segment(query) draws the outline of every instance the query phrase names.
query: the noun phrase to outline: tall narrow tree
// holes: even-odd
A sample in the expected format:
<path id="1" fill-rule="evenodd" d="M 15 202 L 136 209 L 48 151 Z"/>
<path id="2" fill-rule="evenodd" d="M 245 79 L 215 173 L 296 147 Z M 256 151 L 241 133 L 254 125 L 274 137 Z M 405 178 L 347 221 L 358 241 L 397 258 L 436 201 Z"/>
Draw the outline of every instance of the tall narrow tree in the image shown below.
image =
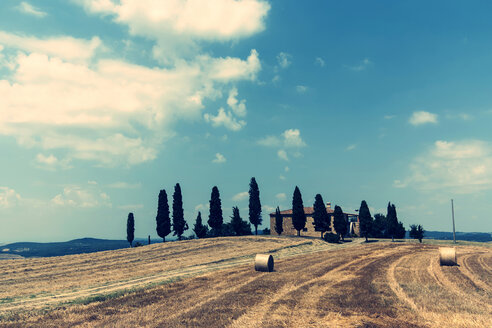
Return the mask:
<path id="1" fill-rule="evenodd" d="M 240 213 L 238 208 L 237 206 L 232 208 L 233 212 L 233 215 L 231 216 L 231 220 L 230 224 L 236 236 L 250 235 L 251 233 L 251 227 L 249 223 L 250 222 L 245 221 L 240 217 Z"/>
<path id="2" fill-rule="evenodd" d="M 160 190 L 158 198 L 158 207 L 156 219 L 156 229 L 157 233 L 163 240 L 165 243 L 165 238 L 171 231 L 170 212 L 169 210 L 168 199 L 166 191 L 164 190 Z"/>
<path id="3" fill-rule="evenodd" d="M 359 212 L 359 227 L 361 236 L 365 237 L 367 243 L 368 237 L 372 230 L 372 218 L 367 204 L 365 200 L 363 200 L 360 207 Z"/>
<path id="4" fill-rule="evenodd" d="M 134 238 L 135 225 L 134 220 L 134 215 L 133 213 L 129 213 L 128 215 L 127 224 L 127 240 L 129 243 L 131 248 Z"/>
<path id="5" fill-rule="evenodd" d="M 181 240 L 183 233 L 189 228 L 187 223 L 184 218 L 184 213 L 183 206 L 181 189 L 179 183 L 177 183 L 174 188 L 173 201 L 173 228 L 174 234 L 172 235 L 178 236 L 178 240 Z"/>
<path id="6" fill-rule="evenodd" d="M 323 238 L 323 234 L 330 229 L 331 222 L 330 221 L 330 217 L 327 212 L 326 207 L 323 200 L 321 195 L 317 194 L 315 197 L 315 201 L 313 205 L 313 223 L 315 231 L 321 232 L 321 238 Z"/>
<path id="7" fill-rule="evenodd" d="M 397 216 L 395 204 L 388 203 L 387 212 L 387 230 L 393 241 L 396 236 L 399 229 Z"/>
<path id="8" fill-rule="evenodd" d="M 348 227 L 345 215 L 342 210 L 340 206 L 335 206 L 334 213 L 333 225 L 334 225 L 335 232 L 341 237 L 342 241 L 344 240 L 344 236 L 346 235 L 348 231 Z"/>
<path id="9" fill-rule="evenodd" d="M 223 223 L 223 216 L 222 212 L 220 194 L 216 185 L 212 189 L 211 197 L 209 205 L 210 205 L 209 214 L 208 224 L 211 228 L 214 235 L 217 236 L 221 234 L 221 230 Z"/>
<path id="10" fill-rule="evenodd" d="M 250 182 L 249 189 L 249 220 L 251 224 L 255 227 L 255 235 L 259 234 L 258 233 L 258 226 L 262 224 L 261 210 L 262 212 L 261 206 L 259 188 L 257 183 L 254 177 L 252 177 Z"/>
<path id="11" fill-rule="evenodd" d="M 208 231 L 208 227 L 202 223 L 201 212 L 198 212 L 198 214 L 194 226 L 193 230 L 197 238 L 202 238 L 206 237 Z"/>
<path id="12" fill-rule="evenodd" d="M 376 213 L 374 217 L 373 226 L 371 236 L 375 238 L 388 238 L 386 237 L 390 235 L 387 232 L 387 225 L 388 227 L 386 216 L 380 213 Z"/>
<path id="13" fill-rule="evenodd" d="M 293 213 L 292 214 L 292 222 L 294 227 L 297 231 L 297 236 L 300 236 L 300 231 L 304 229 L 305 227 L 306 222 L 306 218 L 304 210 L 303 202 L 302 198 L 301 193 L 298 187 L 296 186 L 293 194 L 292 209 Z"/>
<path id="14" fill-rule="evenodd" d="M 280 235 L 281 235 L 283 231 L 283 218 L 280 212 L 280 210 L 278 206 L 277 206 L 276 210 L 275 219 L 275 230 L 279 236 Z"/>

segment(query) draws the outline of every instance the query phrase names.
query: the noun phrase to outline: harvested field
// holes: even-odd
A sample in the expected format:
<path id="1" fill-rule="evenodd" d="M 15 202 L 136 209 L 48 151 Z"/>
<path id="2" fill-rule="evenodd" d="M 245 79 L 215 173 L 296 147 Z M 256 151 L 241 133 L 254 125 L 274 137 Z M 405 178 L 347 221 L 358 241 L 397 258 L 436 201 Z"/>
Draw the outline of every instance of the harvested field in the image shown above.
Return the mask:
<path id="1" fill-rule="evenodd" d="M 153 245 L 134 249 L 65 257 L 44 259 L 2 261 L 0 271 L 1 276 L 0 327 L 57 327 L 61 326 L 84 327 L 326 327 L 490 327 L 492 316 L 492 253 L 489 247 L 461 246 L 457 248 L 459 267 L 440 267 L 437 245 L 379 242 L 365 244 L 359 241 L 335 246 L 314 239 L 267 237 L 237 237 Z M 271 273 L 256 272 L 253 267 L 254 253 L 271 251 L 275 258 L 275 271 Z M 99 299 L 88 302 L 87 297 L 100 294 Z M 43 288 L 33 289 L 33 280 L 41 284 Z M 29 296 L 29 290 L 36 290 L 35 297 Z M 92 257 L 92 265 L 84 261 Z M 72 303 L 59 305 L 67 300 Z"/>

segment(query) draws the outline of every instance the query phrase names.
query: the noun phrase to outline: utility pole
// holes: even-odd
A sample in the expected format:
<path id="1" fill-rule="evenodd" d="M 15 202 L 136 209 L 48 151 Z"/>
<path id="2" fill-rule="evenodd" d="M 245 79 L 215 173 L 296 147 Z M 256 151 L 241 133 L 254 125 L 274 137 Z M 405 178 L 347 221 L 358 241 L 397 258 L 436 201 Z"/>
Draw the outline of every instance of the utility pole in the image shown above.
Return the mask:
<path id="1" fill-rule="evenodd" d="M 452 211 L 452 215 L 453 231 L 453 242 L 456 243 L 455 231 L 455 227 L 454 212 L 454 206 L 453 199 L 451 199 Z"/>

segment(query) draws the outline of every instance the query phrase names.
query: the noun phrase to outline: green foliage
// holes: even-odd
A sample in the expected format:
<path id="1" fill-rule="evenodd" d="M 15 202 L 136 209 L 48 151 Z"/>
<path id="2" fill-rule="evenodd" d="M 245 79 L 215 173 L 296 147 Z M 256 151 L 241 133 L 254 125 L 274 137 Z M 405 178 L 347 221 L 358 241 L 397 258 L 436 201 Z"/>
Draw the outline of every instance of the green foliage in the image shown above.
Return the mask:
<path id="1" fill-rule="evenodd" d="M 134 217 L 133 213 L 129 213 L 128 215 L 127 224 L 127 240 L 129 243 L 131 248 L 134 238 L 134 234 L 135 228 Z"/>
<path id="2" fill-rule="evenodd" d="M 250 235 L 251 233 L 251 227 L 249 223 L 243 220 L 240 216 L 239 210 L 237 206 L 232 208 L 233 212 L 233 214 L 231 217 L 231 221 L 230 223 L 235 236 Z"/>
<path id="3" fill-rule="evenodd" d="M 181 189 L 179 183 L 177 183 L 174 188 L 173 201 L 173 228 L 174 234 L 172 235 L 178 236 L 178 240 L 182 240 L 182 235 L 185 231 L 189 229 L 188 225 L 184 218 L 183 206 Z"/>
<path id="4" fill-rule="evenodd" d="M 207 235 L 208 231 L 208 227 L 202 223 L 201 212 L 198 212 L 198 214 L 194 226 L 193 230 L 197 238 L 205 238 Z"/>
<path id="5" fill-rule="evenodd" d="M 140 242 L 136 242 L 134 246 L 135 247 L 140 247 L 144 245 Z"/>
<path id="6" fill-rule="evenodd" d="M 371 216 L 370 211 L 367 204 L 365 200 L 363 200 L 360 207 L 359 211 L 359 215 L 360 233 L 362 237 L 365 237 L 366 241 L 367 241 L 370 234 L 372 230 L 372 226 L 373 220 Z"/>
<path id="7" fill-rule="evenodd" d="M 300 236 L 300 231 L 304 229 L 305 227 L 306 222 L 306 218 L 304 210 L 303 202 L 301 194 L 299 189 L 296 185 L 293 195 L 292 208 L 293 213 L 292 217 L 292 221 L 294 228 L 297 230 L 298 234 L 296 235 Z"/>
<path id="8" fill-rule="evenodd" d="M 259 224 L 260 226 L 262 222 L 261 211 L 262 211 L 261 206 L 259 188 L 257 183 L 254 177 L 252 177 L 250 182 L 249 189 L 249 220 L 251 224 L 255 227 L 255 235 L 257 235 L 257 228 Z"/>
<path id="9" fill-rule="evenodd" d="M 343 240 L 348 231 L 348 223 L 344 214 L 340 206 L 335 206 L 334 213 L 333 225 L 336 232 L 341 238 Z"/>
<path id="10" fill-rule="evenodd" d="M 271 233 L 270 229 L 268 228 L 264 228 L 262 232 L 263 235 L 270 235 Z"/>
<path id="11" fill-rule="evenodd" d="M 222 211 L 221 204 L 220 194 L 217 186 L 214 186 L 212 190 L 210 202 L 209 217 L 208 224 L 211 228 L 211 234 L 215 236 L 221 235 L 221 233 L 223 222 L 223 215 Z"/>
<path id="12" fill-rule="evenodd" d="M 316 231 L 321 231 L 321 238 L 324 232 L 330 230 L 330 224 L 331 226 L 330 217 L 326 211 L 326 207 L 323 200 L 321 195 L 317 194 L 315 197 L 315 201 L 313 205 L 313 224 Z"/>
<path id="13" fill-rule="evenodd" d="M 418 239 L 421 244 L 425 233 L 425 231 L 421 225 L 411 225 L 409 234 L 411 238 L 416 239 Z"/>
<path id="14" fill-rule="evenodd" d="M 275 230 L 279 236 L 280 235 L 281 235 L 283 231 L 283 218 L 280 212 L 280 210 L 278 206 L 277 206 L 276 210 L 275 219 Z"/>
<path id="15" fill-rule="evenodd" d="M 325 233 L 323 238 L 326 242 L 333 243 L 339 243 L 340 239 L 339 235 L 334 233 L 330 233 Z"/>
<path id="16" fill-rule="evenodd" d="M 396 209 L 395 205 L 389 202 L 387 208 L 387 214 L 386 219 L 387 217 L 387 225 L 386 230 L 389 235 L 394 240 L 398 231 L 399 231 L 399 225 L 397 217 Z"/>
<path id="17" fill-rule="evenodd" d="M 389 238 L 389 234 L 387 232 L 387 221 L 386 216 L 380 213 L 376 213 L 374 217 L 373 225 L 372 229 L 371 236 L 375 238 Z"/>
<path id="18" fill-rule="evenodd" d="M 166 191 L 164 190 L 160 190 L 158 198 L 158 207 L 156 219 L 156 229 L 157 233 L 163 240 L 165 243 L 165 238 L 171 231 L 170 212 L 169 210 L 168 199 Z"/>
<path id="19" fill-rule="evenodd" d="M 404 227 L 402 222 L 398 222 L 397 227 L 395 234 L 395 238 L 400 239 L 404 239 L 406 235 L 406 231 Z"/>

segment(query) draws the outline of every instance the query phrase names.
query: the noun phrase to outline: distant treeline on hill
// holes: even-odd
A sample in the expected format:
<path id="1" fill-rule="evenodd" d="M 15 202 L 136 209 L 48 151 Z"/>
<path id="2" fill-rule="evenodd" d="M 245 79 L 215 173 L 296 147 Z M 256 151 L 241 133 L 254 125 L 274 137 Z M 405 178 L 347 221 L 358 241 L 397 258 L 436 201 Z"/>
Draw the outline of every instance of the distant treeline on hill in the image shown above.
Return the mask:
<path id="1" fill-rule="evenodd" d="M 483 242 L 488 242 L 492 241 L 492 233 L 474 232 L 456 232 L 456 240 L 470 241 Z M 425 231 L 425 239 L 453 240 L 453 232 L 429 231 Z"/>

